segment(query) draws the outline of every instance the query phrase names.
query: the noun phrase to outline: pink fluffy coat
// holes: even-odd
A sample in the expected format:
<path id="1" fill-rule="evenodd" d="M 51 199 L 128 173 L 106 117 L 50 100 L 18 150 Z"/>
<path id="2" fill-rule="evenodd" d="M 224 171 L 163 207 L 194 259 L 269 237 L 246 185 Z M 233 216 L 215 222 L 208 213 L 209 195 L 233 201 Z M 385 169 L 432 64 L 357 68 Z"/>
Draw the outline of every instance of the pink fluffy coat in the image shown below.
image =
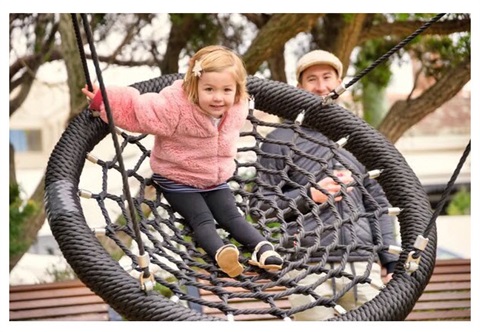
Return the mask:
<path id="1" fill-rule="evenodd" d="M 234 160 L 237 150 L 236 145 L 239 138 L 239 133 L 244 124 L 248 111 L 246 100 L 236 104 L 224 114 L 218 128 L 213 125 L 211 117 L 202 112 L 198 106 L 189 102 L 182 88 L 182 80 L 177 80 L 172 85 L 165 88 L 159 93 L 152 93 L 140 94 L 137 89 L 130 87 L 107 87 L 107 96 L 115 125 L 128 131 L 156 135 L 150 158 L 150 164 L 153 172 L 176 182 L 199 188 L 207 188 L 215 186 L 224 182 L 233 175 L 236 166 Z M 101 118 L 107 122 L 107 117 L 100 90 L 93 99 L 90 108 L 101 111 Z"/>

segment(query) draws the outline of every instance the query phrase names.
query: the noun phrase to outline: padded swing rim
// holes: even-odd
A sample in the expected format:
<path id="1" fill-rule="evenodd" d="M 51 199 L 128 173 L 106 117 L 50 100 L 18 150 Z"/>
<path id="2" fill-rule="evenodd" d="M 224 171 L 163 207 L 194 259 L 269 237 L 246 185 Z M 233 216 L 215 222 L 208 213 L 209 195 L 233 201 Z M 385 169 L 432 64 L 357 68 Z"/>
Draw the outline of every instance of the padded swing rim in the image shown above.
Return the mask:
<path id="1" fill-rule="evenodd" d="M 423 234 L 432 216 L 431 208 L 426 194 L 418 179 L 398 150 L 378 132 L 364 121 L 337 104 L 322 106 L 320 97 L 283 83 L 249 76 L 247 83 L 248 93 L 255 98 L 255 108 L 293 121 L 302 110 L 306 111 L 304 123 L 321 132 L 334 141 L 344 137 L 349 137 L 346 149 L 353 153 L 368 169 L 383 169 L 382 175 L 378 179 L 392 205 L 402 208 L 399 220 L 403 251 L 396 267 L 394 277 L 374 299 L 359 307 L 331 320 L 359 321 L 374 320 L 404 320 L 410 312 L 426 286 L 433 272 L 436 250 L 436 228 L 432 227 L 426 249 L 422 252 L 421 263 L 417 271 L 410 275 L 404 271 L 403 265 L 418 235 Z M 189 321 L 210 321 L 223 319 L 204 315 L 173 302 L 156 292 L 141 291 L 139 282 L 128 274 L 104 249 L 87 224 L 81 207 L 78 186 L 87 155 L 109 132 L 108 127 L 101 119 L 92 117 L 89 110 L 85 110 L 71 121 L 51 154 L 46 170 L 45 191 L 46 211 L 51 230 L 65 258 L 81 281 L 126 319 L 132 320 Z M 157 92 L 177 79 L 182 78 L 182 74 L 169 74 L 131 85 L 142 93 Z"/>

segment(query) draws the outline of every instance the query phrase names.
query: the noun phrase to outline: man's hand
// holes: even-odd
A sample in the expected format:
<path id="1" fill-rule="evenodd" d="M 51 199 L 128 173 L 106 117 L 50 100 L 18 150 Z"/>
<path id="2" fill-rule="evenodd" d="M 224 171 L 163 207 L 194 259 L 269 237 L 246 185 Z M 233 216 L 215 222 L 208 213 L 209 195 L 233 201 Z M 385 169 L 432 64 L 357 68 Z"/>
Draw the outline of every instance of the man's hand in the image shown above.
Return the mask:
<path id="1" fill-rule="evenodd" d="M 386 275 L 383 279 L 383 283 L 386 284 L 392 279 L 393 275 L 393 273 L 390 273 Z"/>
<path id="2" fill-rule="evenodd" d="M 332 177 L 327 177 L 318 182 L 318 185 L 326 190 L 329 194 L 334 195 L 338 193 L 341 189 L 341 185 L 337 183 Z M 350 171 L 346 170 L 338 170 L 340 171 L 335 171 L 337 176 L 342 183 L 347 184 L 354 182 Z M 328 200 L 328 196 L 311 186 L 310 192 L 311 190 L 311 196 L 314 201 L 318 203 L 323 203 Z M 340 201 L 344 197 L 340 196 L 335 197 L 335 201 Z M 347 193 L 354 189 L 351 187 L 347 188 Z"/>

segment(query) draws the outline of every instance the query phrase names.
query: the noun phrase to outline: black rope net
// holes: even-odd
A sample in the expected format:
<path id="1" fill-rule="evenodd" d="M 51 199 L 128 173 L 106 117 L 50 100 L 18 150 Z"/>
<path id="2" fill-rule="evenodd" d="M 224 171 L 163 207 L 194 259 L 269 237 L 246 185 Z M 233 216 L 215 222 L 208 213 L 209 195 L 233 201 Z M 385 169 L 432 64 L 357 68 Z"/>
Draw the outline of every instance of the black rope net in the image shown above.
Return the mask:
<path id="1" fill-rule="evenodd" d="M 389 250 L 382 242 L 379 218 L 390 211 L 380 206 L 368 211 L 357 212 L 346 194 L 344 198 L 349 211 L 340 214 L 332 200 L 306 211 L 300 211 L 295 201 L 284 196 L 279 189 L 261 180 L 261 174 L 277 173 L 285 184 L 298 187 L 300 197 L 310 201 L 306 191 L 309 186 L 300 186 L 284 176 L 285 170 L 266 169 L 257 162 L 258 156 L 271 157 L 259 148 L 263 142 L 285 145 L 295 154 L 300 154 L 321 165 L 321 169 L 331 176 L 328 165 L 332 158 L 343 161 L 338 149 L 347 149 L 370 170 L 379 169 L 383 171 L 378 179 L 392 206 L 402 209 L 398 217 L 402 249 L 393 278 L 374 299 L 357 308 L 337 316 L 331 320 L 403 320 L 410 312 L 429 280 L 434 267 L 436 246 L 436 229 L 431 230 L 428 244 L 421 254 L 421 263 L 414 273 L 406 271 L 405 264 L 419 234 L 423 233 L 432 215 L 428 199 L 419 181 L 395 147 L 365 122 L 337 104 L 322 105 L 320 98 L 282 83 L 248 77 L 248 91 L 255 99 L 255 109 L 293 122 L 263 120 L 251 109 L 238 151 L 237 169 L 229 184 L 236 197 L 238 207 L 285 259 L 284 268 L 277 272 L 268 272 L 247 264 L 250 254 L 226 232 L 219 230 L 225 241 L 237 244 L 246 270 L 235 279 L 228 278 L 195 243 L 190 230 L 179 215 L 174 212 L 153 184 L 149 164 L 149 155 L 152 141 L 150 136 L 118 131 L 130 186 L 137 191 L 133 200 L 136 213 L 134 221 L 139 223 L 142 244 L 150 258 L 149 270 L 157 283 L 153 290 L 142 290 L 138 254 L 138 241 L 120 182 L 121 172 L 113 149 L 108 150 L 110 155 L 95 156 L 95 151 L 105 144 L 110 146 L 108 125 L 86 110 L 71 122 L 53 151 L 48 164 L 46 178 L 46 204 L 49 224 L 65 258 L 80 279 L 127 320 L 163 320 L 167 321 L 224 320 L 231 317 L 257 317 L 265 315 L 273 319 L 287 319 L 296 313 L 319 305 L 334 307 L 340 297 L 360 283 L 369 283 L 370 268 L 379 252 Z M 290 278 L 290 272 L 295 270 L 308 274 L 324 274 L 318 283 L 346 276 L 350 281 L 331 297 L 319 297 L 313 291 L 318 284 L 299 285 L 300 277 Z M 292 141 L 282 142 L 269 140 L 265 135 L 276 127 L 290 128 L 296 136 L 325 146 L 329 152 L 322 156 L 308 155 Z M 354 225 L 360 216 L 369 216 L 375 245 L 370 247 L 362 246 L 355 241 L 346 245 L 337 240 L 341 229 L 346 229 L 354 239 Z M 351 252 L 357 250 L 368 253 L 368 264 L 365 274 L 355 275 L 345 269 Z M 166 75 L 155 79 L 134 84 L 142 93 L 159 91 L 182 75 Z M 305 110 L 304 124 L 322 133 L 334 142 L 317 141 L 300 130 L 294 120 Z M 315 301 L 307 305 L 292 307 L 286 299 L 291 294 L 313 295 Z M 309 178 L 310 186 L 315 184 L 315 177 L 294 163 L 291 155 L 284 158 L 285 166 Z M 341 252 L 340 267 L 332 268 L 327 263 L 330 252 Z M 317 227 L 307 229 L 302 226 L 304 218 L 312 216 L 318 220 Z M 81 176 L 86 167 L 98 169 L 98 180 Z M 296 232 L 292 233 L 283 217 L 294 212 Z M 333 225 L 323 224 L 322 216 L 328 210 L 337 217 Z M 356 185 L 372 200 L 361 184 L 364 174 L 353 171 Z M 319 239 L 327 233 L 337 239 L 325 246 Z M 277 193 L 275 200 L 263 194 L 265 188 Z M 252 301 L 248 307 L 235 305 L 247 299 Z M 315 240 L 304 247 L 301 242 L 308 237 Z M 348 141 L 344 147 L 337 143 L 347 137 Z M 286 207 L 280 208 L 276 201 L 282 201 Z M 82 188 L 87 182 L 92 188 Z M 260 202 L 261 208 L 251 202 Z"/>

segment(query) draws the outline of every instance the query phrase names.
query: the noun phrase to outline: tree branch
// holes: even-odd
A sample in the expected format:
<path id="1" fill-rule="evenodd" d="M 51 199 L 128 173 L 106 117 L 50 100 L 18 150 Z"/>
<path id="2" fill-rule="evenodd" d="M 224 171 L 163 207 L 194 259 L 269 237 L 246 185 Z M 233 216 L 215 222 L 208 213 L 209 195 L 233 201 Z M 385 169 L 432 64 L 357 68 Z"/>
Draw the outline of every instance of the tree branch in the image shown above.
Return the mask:
<path id="1" fill-rule="evenodd" d="M 261 30 L 260 30 L 247 51 L 243 56 L 247 71 L 250 74 L 255 73 L 262 63 L 273 56 L 276 53 L 281 52 L 286 42 L 301 32 L 310 30 L 317 20 L 322 14 L 274 14 Z"/>
<path id="2" fill-rule="evenodd" d="M 364 29 L 358 43 L 362 43 L 370 39 L 381 38 L 394 35 L 399 36 L 408 36 L 414 32 L 426 23 L 425 21 L 397 21 L 389 23 L 383 23 L 376 25 L 370 26 Z M 471 31 L 471 20 L 466 18 L 467 19 L 444 21 L 438 21 L 421 33 L 424 35 L 447 35 L 458 32 Z"/>
<path id="3" fill-rule="evenodd" d="M 388 113 L 379 125 L 378 130 L 386 136 L 391 142 L 395 143 L 412 125 L 417 123 L 426 116 L 433 112 L 446 102 L 451 99 L 470 81 L 471 73 L 471 67 L 470 58 L 459 64 L 459 65 L 448 70 L 443 77 L 417 98 L 409 100 L 400 100 L 394 103 Z"/>

